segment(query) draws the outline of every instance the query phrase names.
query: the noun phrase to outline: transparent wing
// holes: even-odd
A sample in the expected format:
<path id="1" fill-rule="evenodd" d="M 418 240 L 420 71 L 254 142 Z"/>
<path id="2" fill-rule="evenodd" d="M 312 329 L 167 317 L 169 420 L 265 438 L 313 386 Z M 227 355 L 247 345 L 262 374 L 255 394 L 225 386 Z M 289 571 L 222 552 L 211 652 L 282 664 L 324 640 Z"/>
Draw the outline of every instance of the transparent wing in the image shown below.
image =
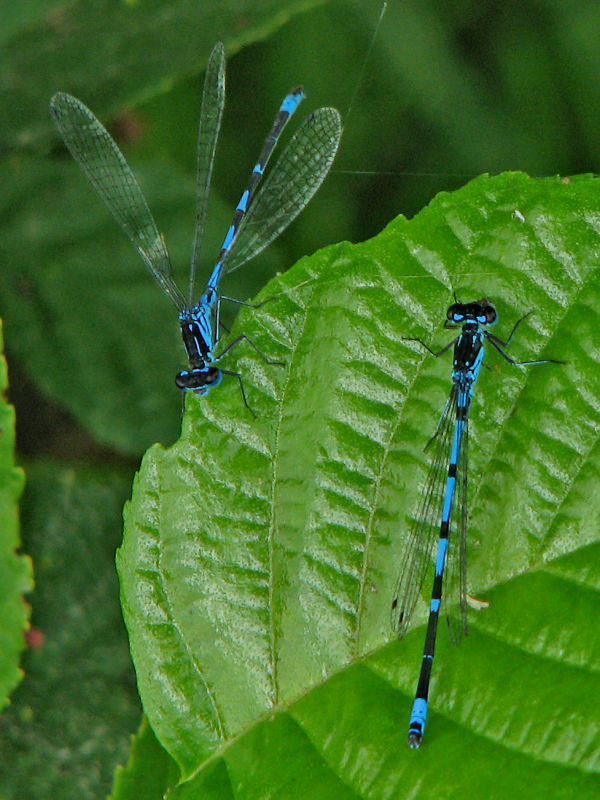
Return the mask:
<path id="1" fill-rule="evenodd" d="M 311 114 L 294 135 L 255 197 L 241 223 L 234 243 L 226 260 L 225 272 L 233 271 L 258 254 L 291 223 L 307 204 L 326 177 L 337 151 L 342 131 L 340 114 L 334 108 L 321 108 Z"/>
<path id="2" fill-rule="evenodd" d="M 457 392 L 454 386 L 443 410 L 433 441 L 435 448 L 415 522 L 412 526 L 396 586 L 392 604 L 391 623 L 399 638 L 405 634 L 423 584 L 428 568 L 432 563 L 432 555 L 438 539 L 440 530 L 443 500 L 448 470 L 448 464 L 455 421 Z"/>
<path id="3" fill-rule="evenodd" d="M 181 311 L 186 305 L 183 297 L 173 279 L 169 260 L 165 245 L 137 181 L 120 150 L 110 135 L 90 110 L 76 98 L 64 93 L 57 93 L 51 100 L 50 111 L 68 149 L 106 206 L 139 253 L 149 270 L 165 293 Z"/>
<path id="4" fill-rule="evenodd" d="M 199 125 L 197 152 L 196 211 L 195 228 L 190 271 L 188 298 L 190 306 L 194 304 L 195 292 L 195 278 L 204 230 L 206 216 L 217 142 L 220 130 L 225 100 L 225 55 L 223 43 L 218 42 L 212 50 L 207 67 L 204 84 Z"/>

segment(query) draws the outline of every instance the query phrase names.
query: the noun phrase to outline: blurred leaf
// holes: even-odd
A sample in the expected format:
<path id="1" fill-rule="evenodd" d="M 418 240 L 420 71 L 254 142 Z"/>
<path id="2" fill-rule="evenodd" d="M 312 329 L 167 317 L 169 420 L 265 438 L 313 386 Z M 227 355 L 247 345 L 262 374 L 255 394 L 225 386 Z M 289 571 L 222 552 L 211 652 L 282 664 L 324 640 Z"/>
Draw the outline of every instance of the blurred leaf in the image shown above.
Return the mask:
<path id="1" fill-rule="evenodd" d="M 126 757 L 129 733 L 138 725 L 140 710 L 119 603 L 113 556 L 121 535 L 121 507 L 128 493 L 129 477 L 105 466 L 100 470 L 67 469 L 49 465 L 30 467 L 23 502 L 23 539 L 36 564 L 36 588 L 32 595 L 32 623 L 36 638 L 24 662 L 26 677 L 15 694 L 12 707 L 6 711 L 0 722 L 0 784 L 6 800 L 82 800 L 106 795 L 116 765 Z"/>
<path id="2" fill-rule="evenodd" d="M 190 398 L 181 440 L 168 451 L 155 446 L 146 455 L 126 512 L 125 538 L 117 559 L 124 611 L 144 707 L 157 737 L 189 780 L 168 797 L 320 797 L 597 796 L 600 746 L 597 696 L 600 652 L 596 640 L 600 500 L 595 490 L 598 468 L 599 238 L 600 189 L 594 177 L 534 180 L 520 173 L 480 178 L 453 194 L 441 194 L 410 223 L 401 216 L 371 242 L 333 247 L 299 263 L 262 294 L 278 298 L 259 311 L 244 310 L 239 325 L 268 357 L 285 361 L 286 368 L 269 367 L 249 347 L 236 350 L 255 421 L 243 406 L 236 380 L 228 379 L 206 399 Z M 441 634 L 431 694 L 432 712 L 421 754 L 406 748 L 406 727 L 420 659 L 426 602 L 414 617 L 417 629 L 398 644 L 389 630 L 390 601 L 405 540 L 429 458 L 423 451 L 449 390 L 450 361 L 430 359 L 402 337 L 418 336 L 439 346 L 451 338 L 442 323 L 454 292 L 464 300 L 488 296 L 499 309 L 501 338 L 526 311 L 535 310 L 510 349 L 516 358 L 557 357 L 567 363 L 515 370 L 489 351 L 471 412 L 470 591 L 492 601 L 489 610 L 471 613 L 472 637 L 452 652 Z"/>
<path id="3" fill-rule="evenodd" d="M 215 40 L 223 39 L 230 50 L 265 36 L 295 13 L 317 4 L 320 0 L 287 0 L 238 0 L 226 4 L 191 0 L 146 0 L 142 2 L 114 2 L 110 0 L 71 0 L 51 7 L 32 24 L 5 41 L 0 60 L 0 105 L 12 111 L 0 119 L 0 147 L 4 149 L 38 146 L 49 141 L 53 131 L 47 111 L 49 99 L 58 89 L 80 96 L 102 117 L 132 102 L 152 95 L 167 85 L 195 72 L 202 72 Z"/>
<path id="4" fill-rule="evenodd" d="M 334 242 L 347 237 L 356 242 L 371 236 L 400 211 L 411 217 L 440 191 L 457 188 L 479 173 L 519 169 L 534 175 L 597 171 L 600 148 L 600 93 L 596 77 L 600 70 L 600 6 L 591 0 L 576 5 L 552 0 L 506 0 L 502 3 L 483 3 L 471 0 L 454 3 L 420 0 L 390 2 L 359 86 L 358 77 L 383 0 L 335 0 L 281 28 L 263 47 L 243 50 L 236 59 L 243 74 L 254 75 L 261 69 L 260 92 L 274 91 L 282 76 L 302 75 L 312 102 L 333 104 L 344 113 L 345 136 L 329 184 L 331 194 L 327 208 L 334 210 L 328 229 Z M 350 116 L 345 115 L 352 97 L 354 101 Z M 305 217 L 300 226 L 311 224 Z"/>
<path id="5" fill-rule="evenodd" d="M 9 42 L 14 37 L 21 34 L 31 26 L 39 24 L 40 20 L 44 14 L 51 14 L 53 8 L 60 4 L 60 0 L 26 0 L 26 2 L 6 4 L 3 9 L 2 24 L 0 27 L 0 35 L 3 43 Z"/>
<path id="6" fill-rule="evenodd" d="M 6 402 L 4 395 L 8 385 L 7 365 L 3 355 L 2 325 L 0 320 L 0 710 L 7 704 L 9 695 L 22 677 L 18 664 L 25 643 L 24 634 L 28 624 L 29 610 L 22 595 L 29 590 L 32 584 L 31 563 L 27 557 L 16 555 L 19 544 L 18 500 L 23 489 L 24 479 L 23 471 L 14 465 L 15 427 L 14 408 Z"/>

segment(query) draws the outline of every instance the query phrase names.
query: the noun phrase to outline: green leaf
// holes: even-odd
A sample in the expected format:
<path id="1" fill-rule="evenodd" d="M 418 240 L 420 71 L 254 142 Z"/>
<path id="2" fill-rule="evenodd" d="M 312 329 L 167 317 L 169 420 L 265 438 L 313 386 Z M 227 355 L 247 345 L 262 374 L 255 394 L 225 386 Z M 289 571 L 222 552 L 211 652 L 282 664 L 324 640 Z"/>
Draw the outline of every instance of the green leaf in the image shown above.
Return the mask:
<path id="1" fill-rule="evenodd" d="M 375 238 L 361 245 L 340 244 L 301 262 L 260 295 L 276 298 L 258 311 L 244 310 L 232 335 L 244 330 L 268 358 L 284 361 L 285 367 L 270 366 L 243 343 L 222 365 L 241 372 L 256 421 L 244 407 L 236 380 L 226 377 L 207 399 L 189 398 L 181 440 L 169 450 L 154 446 L 145 456 L 126 515 L 125 537 L 117 559 L 125 617 L 144 707 L 155 734 L 188 779 L 168 797 L 316 797 L 595 796 L 599 789 L 599 651 L 597 643 L 600 499 L 596 491 L 598 463 L 600 191 L 596 178 L 534 180 L 517 173 L 476 179 L 455 194 L 441 194 L 410 222 L 400 217 Z M 414 336 L 440 347 L 452 338 L 442 325 L 454 292 L 463 301 L 488 296 L 500 313 L 497 335 L 504 338 L 524 313 L 534 310 L 510 346 L 515 359 L 556 358 L 566 363 L 514 369 L 489 348 L 472 407 L 470 437 L 469 591 L 490 601 L 489 609 L 470 613 L 471 636 L 457 649 L 440 633 L 431 691 L 428 729 L 419 754 L 406 747 L 406 727 L 420 661 L 428 586 L 414 619 L 415 630 L 396 643 L 389 628 L 390 600 L 429 457 L 424 451 L 449 391 L 451 356 L 436 361 L 403 337 Z"/>
<path id="2" fill-rule="evenodd" d="M 133 740 L 129 761 L 126 767 L 120 767 L 116 770 L 113 792 L 110 800 L 137 800 L 142 797 L 146 800 L 163 800 L 165 793 L 177 780 L 178 770 L 176 765 L 158 742 L 147 720 L 143 718 L 139 729 Z"/>
<path id="3" fill-rule="evenodd" d="M 116 765 L 126 758 L 129 734 L 138 725 L 140 709 L 119 603 L 113 553 L 121 537 L 122 520 L 121 509 L 130 487 L 130 475 L 104 465 L 102 469 L 58 467 L 55 463 L 28 467 L 28 483 L 22 499 L 23 540 L 36 565 L 36 586 L 30 598 L 35 639 L 23 662 L 25 675 L 0 723 L 0 784 L 6 800 L 77 800 L 103 797 L 108 792 Z"/>
<path id="4" fill-rule="evenodd" d="M 19 544 L 18 501 L 24 486 L 24 473 L 14 464 L 15 426 L 14 408 L 5 401 L 4 393 L 8 386 L 7 366 L 3 354 L 2 326 L 0 320 L 0 710 L 7 704 L 9 695 L 23 676 L 19 668 L 19 659 L 25 643 L 24 634 L 28 625 L 29 609 L 22 595 L 31 588 L 32 580 L 31 564 L 28 557 L 17 555 Z"/>

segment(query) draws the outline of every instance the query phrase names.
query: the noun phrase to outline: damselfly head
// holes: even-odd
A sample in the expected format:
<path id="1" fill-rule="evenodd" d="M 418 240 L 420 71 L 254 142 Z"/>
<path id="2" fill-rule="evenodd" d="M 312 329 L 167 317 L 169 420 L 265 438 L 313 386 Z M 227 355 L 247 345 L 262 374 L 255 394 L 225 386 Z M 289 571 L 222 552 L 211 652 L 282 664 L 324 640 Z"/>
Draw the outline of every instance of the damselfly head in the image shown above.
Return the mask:
<path id="1" fill-rule="evenodd" d="M 479 300 L 468 303 L 462 303 L 456 302 L 448 308 L 447 315 L 447 319 L 454 324 L 465 323 L 474 323 L 484 325 L 493 325 L 497 320 L 497 313 L 495 308 L 485 297 Z"/>

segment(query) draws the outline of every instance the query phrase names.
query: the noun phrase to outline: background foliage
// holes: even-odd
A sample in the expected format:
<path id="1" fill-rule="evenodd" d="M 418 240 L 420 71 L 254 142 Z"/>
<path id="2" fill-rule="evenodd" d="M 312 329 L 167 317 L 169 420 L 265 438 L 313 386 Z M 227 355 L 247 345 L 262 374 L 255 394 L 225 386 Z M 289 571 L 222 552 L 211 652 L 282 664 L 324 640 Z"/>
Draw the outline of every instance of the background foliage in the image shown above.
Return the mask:
<path id="1" fill-rule="evenodd" d="M 44 634 L 44 645 L 27 653 L 23 665 L 27 676 L 0 720 L 0 790 L 7 798 L 98 797 L 110 789 L 114 765 L 124 762 L 139 708 L 119 612 L 112 554 L 121 537 L 120 509 L 143 451 L 156 440 L 170 445 L 180 430 L 180 400 L 171 386 L 180 365 L 180 345 L 170 309 L 60 146 L 46 111 L 50 94 L 59 89 L 77 94 L 112 126 L 142 183 L 174 259 L 184 275 L 191 241 L 195 138 L 203 67 L 214 40 L 223 38 L 228 52 L 228 101 L 206 248 L 207 268 L 281 96 L 301 80 L 309 96 L 302 113 L 320 105 L 335 105 L 345 114 L 359 81 L 360 69 L 380 8 L 379 2 L 288 3 L 104 2 L 28 2 L 10 5 L 0 25 L 0 125 L 2 192 L 0 204 L 0 313 L 4 319 L 12 398 L 17 407 L 19 456 L 29 475 L 22 513 L 24 546 L 34 560 L 38 584 L 31 598 L 33 626 Z M 300 220 L 255 266 L 234 275 L 224 290 L 238 297 L 252 296 L 271 275 L 322 245 L 346 239 L 357 242 L 373 235 L 400 212 L 412 217 L 441 189 L 455 189 L 477 174 L 517 168 L 534 175 L 569 174 L 597 169 L 599 146 L 598 42 L 600 11 L 595 3 L 522 2 L 445 4 L 426 2 L 391 2 L 351 110 L 335 172 Z M 356 753 L 342 756 L 357 771 L 369 742 L 376 747 L 404 718 L 421 636 L 406 656 L 405 699 L 388 724 L 366 731 Z M 175 768 L 144 727 L 119 791 L 124 791 L 144 753 L 157 765 L 154 785 L 171 785 Z M 330 708 L 324 695 L 312 694 L 298 713 L 314 720 L 360 703 L 361 691 L 351 689 L 359 664 Z M 590 353 L 598 352 L 593 321 L 598 305 L 592 285 L 572 322 Z M 432 309 L 431 331 L 455 285 L 450 282 L 434 303 L 425 282 L 419 306 Z M 253 730 L 253 748 L 290 741 L 266 724 Z M 472 639 L 446 662 L 458 672 L 482 650 Z M 587 740 L 587 761 L 568 775 L 587 778 L 597 767 L 597 749 Z M 421 753 L 410 769 L 414 777 L 451 774 L 451 766 L 428 771 Z M 514 293 L 505 285 L 498 297 L 503 320 L 514 304 Z M 238 404 L 235 387 L 223 387 L 218 403 Z M 30 766 L 42 759 L 46 770 L 34 786 Z M 523 606 L 541 599 L 529 585 L 523 592 Z M 375 685 L 370 696 L 386 710 L 390 704 Z M 589 671 L 581 670 L 581 687 L 594 694 Z M 472 291 L 491 293 L 496 286 L 477 281 Z M 245 797 L 242 766 L 236 796 Z M 224 765 L 214 762 L 215 787 Z M 300 761 L 297 779 L 311 771 Z M 423 792 L 439 790 L 432 778 Z M 392 647 L 390 658 L 397 670 L 398 654 Z M 543 621 L 534 635 L 544 638 Z M 476 764 L 485 763 L 484 746 Z M 545 786 L 556 787 L 549 773 Z"/>

